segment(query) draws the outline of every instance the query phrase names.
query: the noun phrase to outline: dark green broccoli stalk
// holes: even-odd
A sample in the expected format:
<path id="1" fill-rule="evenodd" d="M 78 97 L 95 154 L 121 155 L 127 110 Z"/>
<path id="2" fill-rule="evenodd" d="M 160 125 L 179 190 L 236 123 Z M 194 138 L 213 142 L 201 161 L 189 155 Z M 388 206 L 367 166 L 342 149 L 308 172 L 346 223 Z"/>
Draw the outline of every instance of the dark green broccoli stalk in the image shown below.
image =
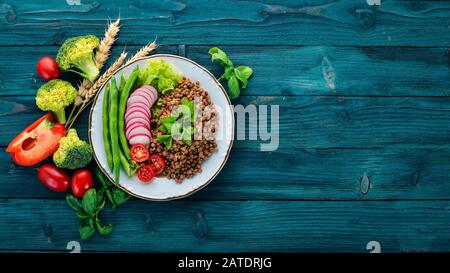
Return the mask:
<path id="1" fill-rule="evenodd" d="M 71 104 L 74 100 L 77 94 L 77 90 L 73 87 L 71 83 L 59 79 L 55 79 L 48 82 L 41 86 L 38 90 L 36 94 L 36 104 L 41 110 L 46 111 L 52 111 L 56 118 L 59 123 L 64 124 L 66 123 L 65 111 L 65 107 Z"/>
<path id="2" fill-rule="evenodd" d="M 79 138 L 75 129 L 69 129 L 66 136 L 61 138 L 59 144 L 60 144 L 58 149 L 53 155 L 53 160 L 56 166 L 61 168 L 70 169 L 76 169 L 85 167 L 91 160 L 93 155 L 92 148 L 87 142 L 80 139 Z"/>
<path id="3" fill-rule="evenodd" d="M 56 60 L 60 68 L 64 71 L 69 71 L 77 73 L 92 82 L 97 78 L 99 74 L 99 70 L 97 66 L 96 66 L 94 50 L 98 47 L 99 43 L 99 39 L 95 36 L 91 35 L 85 35 L 87 36 L 82 36 L 70 38 L 65 41 L 59 50 L 57 55 Z"/>

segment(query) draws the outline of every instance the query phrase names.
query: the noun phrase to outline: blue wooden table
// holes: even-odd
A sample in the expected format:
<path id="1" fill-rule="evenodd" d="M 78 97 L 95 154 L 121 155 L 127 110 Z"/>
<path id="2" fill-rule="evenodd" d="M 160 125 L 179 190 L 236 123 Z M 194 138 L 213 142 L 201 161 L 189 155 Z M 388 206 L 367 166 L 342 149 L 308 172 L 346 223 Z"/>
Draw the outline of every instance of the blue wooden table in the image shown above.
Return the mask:
<path id="1" fill-rule="evenodd" d="M 369 252 L 366 247 L 379 244 L 382 252 L 413 251 L 450 251 L 450 77 L 448 48 L 450 44 L 450 1 L 381 1 L 381 6 L 375 5 L 377 1 L 355 0 L 333 1 L 329 0 L 197 1 L 106 1 L 76 0 L 19 1 L 3 0 L 0 8 L 0 251 L 66 251 L 68 241 L 79 241 L 78 221 L 60 194 L 50 192 L 37 179 L 35 170 L 14 165 L 4 148 L 12 138 L 42 114 L 35 105 L 34 94 L 42 83 L 35 71 L 36 61 L 44 55 L 55 55 L 59 46 L 66 38 L 83 34 L 102 36 L 108 18 L 122 17 L 123 27 L 113 53 L 115 57 L 124 48 L 131 53 L 157 36 L 160 46 L 156 52 L 183 55 L 205 66 L 217 76 L 221 74 L 219 67 L 211 63 L 207 51 L 211 46 L 220 46 L 235 63 L 251 66 L 255 72 L 242 96 L 233 103 L 245 105 L 280 105 L 280 143 L 277 151 L 260 152 L 261 140 L 236 141 L 226 167 L 208 187 L 185 200 L 169 202 L 151 202 L 134 199 L 112 214 L 106 213 L 106 221 L 113 224 L 115 231 L 108 237 L 95 236 L 91 241 L 81 242 L 82 251 L 177 252 L 239 252 L 243 251 L 284 252 L 310 251 L 329 252 Z M 87 134 L 87 113 L 75 125 L 84 138 Z"/>

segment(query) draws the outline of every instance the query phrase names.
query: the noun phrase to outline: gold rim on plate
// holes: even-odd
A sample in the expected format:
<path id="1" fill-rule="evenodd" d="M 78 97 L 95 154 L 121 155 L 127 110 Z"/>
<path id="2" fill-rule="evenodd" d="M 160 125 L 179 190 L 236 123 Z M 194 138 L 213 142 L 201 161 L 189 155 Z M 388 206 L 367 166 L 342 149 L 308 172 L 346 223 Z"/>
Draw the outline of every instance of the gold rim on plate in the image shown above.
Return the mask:
<path id="1" fill-rule="evenodd" d="M 90 110 L 89 117 L 89 127 L 88 134 L 89 140 L 92 146 L 92 135 L 91 131 L 92 123 L 92 117 L 93 111 L 95 107 L 99 96 L 104 87 L 110 80 L 113 77 L 120 71 L 129 66 L 139 61 L 159 57 L 169 57 L 181 59 L 189 62 L 196 66 L 208 74 L 215 82 L 217 84 L 227 100 L 230 107 L 232 107 L 231 102 L 224 88 L 211 72 L 204 67 L 193 61 L 187 58 L 175 55 L 169 54 L 156 54 L 154 55 L 148 56 L 137 59 L 130 63 L 119 68 L 115 73 L 110 76 L 100 88 L 98 93 L 94 97 L 92 106 Z M 152 201 L 168 201 L 172 200 L 181 199 L 191 195 L 202 189 L 208 185 L 220 172 L 224 166 L 228 159 L 234 140 L 234 113 L 231 116 L 231 141 L 229 144 L 223 161 L 211 178 L 199 187 L 192 190 L 186 194 L 162 199 L 151 198 L 134 193 L 130 191 L 123 186 L 120 183 L 116 185 L 129 194 L 137 198 Z M 100 163 L 95 153 L 95 151 L 93 148 L 93 156 L 97 164 L 100 169 L 111 182 L 114 183 L 114 180 L 109 174 L 103 167 Z"/>

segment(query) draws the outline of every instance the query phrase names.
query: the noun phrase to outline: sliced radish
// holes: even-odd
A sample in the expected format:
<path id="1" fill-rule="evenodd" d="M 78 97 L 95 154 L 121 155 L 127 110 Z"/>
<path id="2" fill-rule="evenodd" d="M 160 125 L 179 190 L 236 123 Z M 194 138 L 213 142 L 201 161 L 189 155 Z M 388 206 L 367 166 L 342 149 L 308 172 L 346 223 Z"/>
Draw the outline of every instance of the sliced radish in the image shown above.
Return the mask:
<path id="1" fill-rule="evenodd" d="M 150 120 L 151 118 L 150 114 L 143 109 L 131 109 L 131 110 L 125 113 L 125 119 L 127 119 L 133 117 L 144 117 Z"/>
<path id="2" fill-rule="evenodd" d="M 149 124 L 140 122 L 141 121 L 136 121 L 138 122 L 132 122 L 128 124 L 127 123 L 126 129 L 131 128 L 133 126 L 137 125 L 137 124 L 141 125 L 146 128 L 150 130 L 150 128 Z"/>
<path id="3" fill-rule="evenodd" d="M 131 106 L 135 104 L 143 104 L 146 108 L 150 109 L 151 107 L 151 105 L 148 100 L 143 98 L 140 96 L 130 96 L 127 101 L 127 106 Z"/>
<path id="4" fill-rule="evenodd" d="M 151 137 L 151 134 L 149 130 L 143 127 L 137 127 L 132 130 L 131 129 L 129 136 L 130 134 L 130 138 L 131 138 L 136 135 L 148 135 L 146 136 Z"/>
<path id="5" fill-rule="evenodd" d="M 151 109 L 146 106 L 146 104 L 142 103 L 133 103 L 135 104 L 128 105 L 126 109 L 126 113 L 130 111 L 132 109 L 141 109 L 150 114 L 151 113 Z"/>
<path id="6" fill-rule="evenodd" d="M 149 126 L 150 124 L 150 120 L 146 118 L 142 117 L 135 117 L 131 118 L 126 119 L 126 122 L 125 120 L 126 126 L 129 124 L 131 124 L 135 122 L 140 122 L 145 124 Z"/>
<path id="7" fill-rule="evenodd" d="M 129 143 L 130 141 L 130 145 L 134 145 L 138 144 L 149 145 L 150 143 L 150 137 L 146 135 L 135 135 L 131 137 Z"/>
<path id="8" fill-rule="evenodd" d="M 149 99 L 152 105 L 157 99 L 157 94 L 156 94 L 150 89 L 145 88 L 141 88 L 133 93 L 133 95 L 137 96 L 140 95 L 145 97 Z"/>
<path id="9" fill-rule="evenodd" d="M 149 105 L 153 105 L 152 98 L 150 96 L 146 97 L 144 93 L 140 92 L 136 94 L 132 97 L 134 98 L 138 98 L 144 101 Z"/>
<path id="10" fill-rule="evenodd" d="M 148 126 L 141 123 L 135 123 L 126 129 L 126 135 L 128 140 L 130 135 L 135 129 L 139 128 L 142 128 L 149 132 L 150 132 L 150 129 L 147 127 Z"/>
<path id="11" fill-rule="evenodd" d="M 128 112 L 133 109 L 141 109 L 143 110 L 147 113 L 151 113 L 151 109 L 148 108 L 144 105 L 146 104 L 140 103 L 136 103 L 134 104 L 133 104 L 127 107 L 126 112 Z"/>
<path id="12" fill-rule="evenodd" d="M 158 95 L 157 90 L 152 86 L 149 85 L 141 87 L 144 88 L 148 91 L 149 91 L 149 93 L 152 97 L 155 102 L 158 98 Z"/>

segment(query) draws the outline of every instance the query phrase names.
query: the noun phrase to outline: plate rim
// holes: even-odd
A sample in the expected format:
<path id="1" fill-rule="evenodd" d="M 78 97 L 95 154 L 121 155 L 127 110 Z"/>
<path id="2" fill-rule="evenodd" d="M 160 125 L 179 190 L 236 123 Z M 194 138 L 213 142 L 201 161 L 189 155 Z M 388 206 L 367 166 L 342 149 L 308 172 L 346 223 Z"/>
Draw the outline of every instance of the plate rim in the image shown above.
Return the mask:
<path id="1" fill-rule="evenodd" d="M 159 57 L 169 57 L 181 59 L 191 63 L 208 74 L 214 81 L 217 84 L 227 100 L 229 107 L 234 108 L 227 93 L 222 85 L 210 71 L 196 62 L 185 57 L 172 54 L 155 54 L 153 55 L 147 56 L 139 58 L 127 64 L 123 65 L 119 68 L 111 75 L 107 79 L 100 87 L 93 99 L 91 108 L 89 112 L 88 135 L 90 145 L 92 145 L 92 119 L 93 111 L 97 103 L 100 92 L 109 81 L 114 76 L 120 71 L 129 66 L 139 61 Z M 192 190 L 185 194 L 166 198 L 153 198 L 140 195 L 130 191 L 119 183 L 116 186 L 132 196 L 141 199 L 149 201 L 168 201 L 180 199 L 187 197 L 201 190 L 211 183 L 221 171 L 225 165 L 229 157 L 234 141 L 234 112 L 231 116 L 231 140 L 229 144 L 223 161 L 211 178 L 199 187 Z M 107 178 L 114 184 L 116 184 L 114 180 L 103 167 L 99 162 L 94 149 L 93 150 L 93 156 L 98 167 Z"/>

